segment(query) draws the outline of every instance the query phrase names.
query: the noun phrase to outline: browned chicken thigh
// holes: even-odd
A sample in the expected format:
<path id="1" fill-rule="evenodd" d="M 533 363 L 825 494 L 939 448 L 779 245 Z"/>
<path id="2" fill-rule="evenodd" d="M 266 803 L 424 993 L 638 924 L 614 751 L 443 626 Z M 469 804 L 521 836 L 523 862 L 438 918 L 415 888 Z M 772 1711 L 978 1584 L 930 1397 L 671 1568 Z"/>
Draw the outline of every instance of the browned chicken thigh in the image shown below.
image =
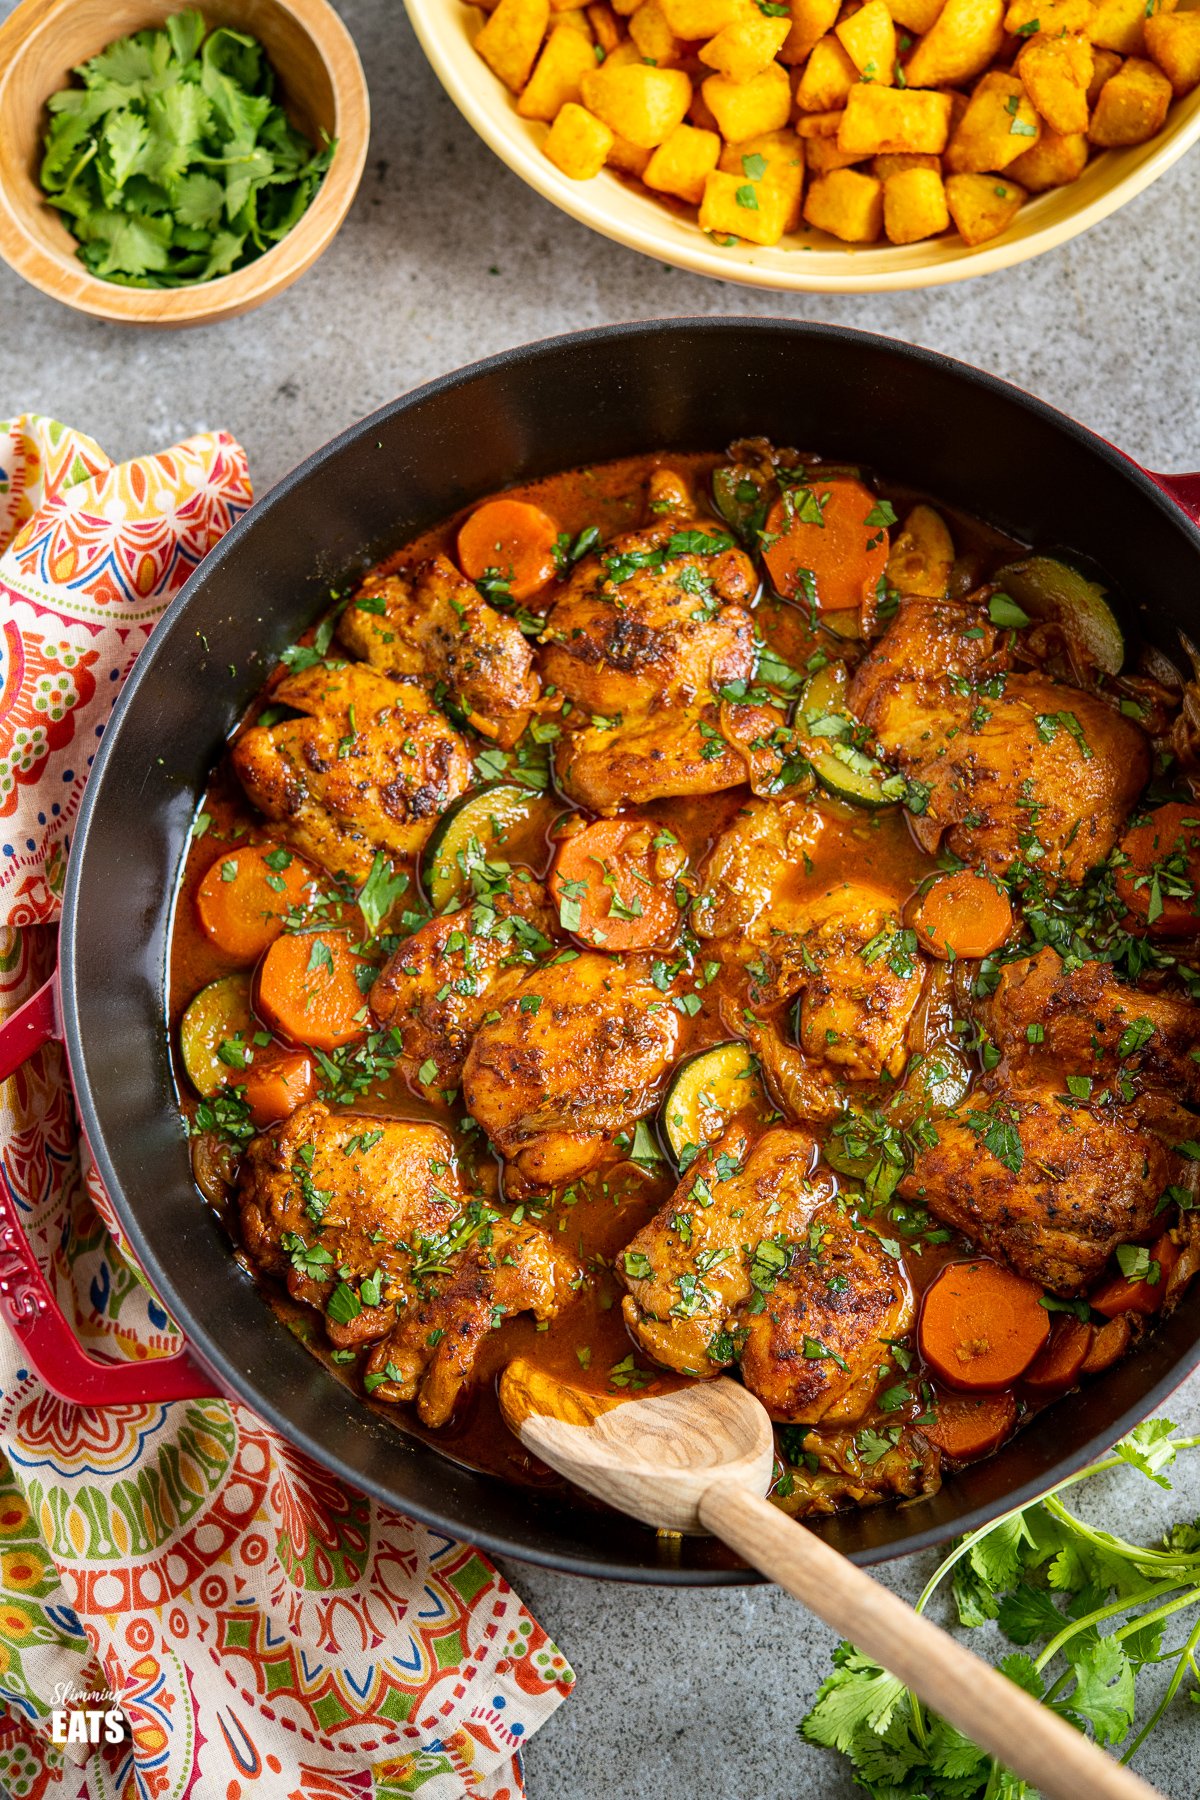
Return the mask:
<path id="1" fill-rule="evenodd" d="M 533 665 L 533 653 L 517 623 L 493 608 L 444 555 L 437 555 L 409 570 L 367 577 L 339 621 L 338 636 L 354 653 L 388 676 L 416 678 L 432 688 L 441 683 L 474 728 L 507 748 L 516 743 L 540 697 L 540 683 Z"/>
<path id="2" fill-rule="evenodd" d="M 456 912 L 436 917 L 399 945 L 370 989 L 369 1004 L 376 1018 L 402 1033 L 404 1065 L 411 1077 L 431 1063 L 434 1069 L 422 1077 L 424 1085 L 441 1089 L 458 1086 L 473 1036 L 486 1013 L 522 982 L 531 964 L 550 950 L 554 920 L 541 885 L 515 872 L 509 893 L 481 897 Z"/>
<path id="3" fill-rule="evenodd" d="M 667 707 L 653 710 L 648 716 L 614 725 L 588 726 L 564 735 L 554 748 L 555 777 L 564 792 L 581 806 L 598 813 L 612 813 L 625 805 L 640 805 L 664 798 L 718 793 L 747 782 L 751 758 L 741 736 L 766 739 L 780 727 L 781 715 L 768 706 L 740 706 L 736 709 L 738 735 L 727 735 L 722 728 L 722 707 L 712 701 L 704 705 Z"/>
<path id="4" fill-rule="evenodd" d="M 647 958 L 587 952 L 533 971 L 489 1012 L 474 1038 L 463 1072 L 463 1097 L 467 1108 L 508 1162 L 507 1180 L 515 1188 L 557 1185 L 589 1170 L 608 1154 L 613 1136 L 647 1114 L 656 1104 L 677 1044 L 680 1016 L 651 981 Z"/>
<path id="5" fill-rule="evenodd" d="M 344 1112 L 333 1116 L 320 1102 L 301 1106 L 280 1126 L 252 1141 L 242 1167 L 240 1201 L 243 1241 L 260 1268 L 283 1276 L 293 1297 L 324 1310 L 329 1339 L 342 1349 L 386 1339 L 397 1359 L 392 1398 L 417 1399 L 419 1413 L 428 1425 L 444 1423 L 471 1368 L 482 1336 L 510 1312 L 532 1309 L 539 1318 L 550 1318 L 571 1295 L 578 1273 L 573 1263 L 534 1226 L 514 1227 L 504 1214 L 462 1193 L 451 1136 L 435 1125 Z"/>
<path id="6" fill-rule="evenodd" d="M 1106 1080 L 1121 1072 L 1135 1077 L 1140 1090 L 1160 1090 L 1183 1102 L 1200 1105 L 1200 1007 L 1176 989 L 1142 990 L 1119 980 L 1108 963 L 1091 960 L 1069 970 L 1055 950 L 1047 947 L 1031 958 L 1006 964 L 984 1013 L 991 1037 L 1012 1064 L 1035 1071 L 1049 1062 L 1079 1073 Z"/>
<path id="7" fill-rule="evenodd" d="M 816 1166 L 816 1145 L 806 1132 L 776 1127 L 751 1146 L 735 1128 L 687 1170 L 672 1196 L 618 1258 L 618 1274 L 629 1291 L 623 1305 L 626 1322 L 642 1349 L 657 1362 L 680 1373 L 707 1378 L 739 1360 L 743 1378 L 776 1419 L 857 1418 L 870 1402 L 887 1359 L 882 1339 L 902 1335 L 912 1321 L 912 1299 L 901 1269 L 873 1233 L 859 1229 L 834 1199 L 832 1179 Z"/>
<path id="8" fill-rule="evenodd" d="M 288 843 L 332 873 L 361 884 L 369 874 L 378 850 L 403 859 L 420 850 L 447 804 L 467 789 L 473 771 L 468 747 L 418 688 L 394 681 L 360 664 L 321 664 L 284 678 L 271 691 L 270 699 L 306 716 L 248 730 L 233 744 L 232 764 L 250 800 L 270 819 L 278 822 Z"/>
<path id="9" fill-rule="evenodd" d="M 1171 1159 L 1157 1136 L 1139 1124 L 1131 1110 L 1077 1103 L 1059 1093 L 1061 1085 L 1041 1076 L 1029 1088 L 977 1091 L 959 1110 L 936 1122 L 936 1141 L 918 1150 L 912 1171 L 898 1184 L 901 1195 L 924 1200 L 931 1211 L 1021 1274 L 1060 1294 L 1076 1294 L 1097 1277 L 1118 1244 L 1143 1238 L 1152 1230 L 1159 1201 L 1172 1178 Z"/>

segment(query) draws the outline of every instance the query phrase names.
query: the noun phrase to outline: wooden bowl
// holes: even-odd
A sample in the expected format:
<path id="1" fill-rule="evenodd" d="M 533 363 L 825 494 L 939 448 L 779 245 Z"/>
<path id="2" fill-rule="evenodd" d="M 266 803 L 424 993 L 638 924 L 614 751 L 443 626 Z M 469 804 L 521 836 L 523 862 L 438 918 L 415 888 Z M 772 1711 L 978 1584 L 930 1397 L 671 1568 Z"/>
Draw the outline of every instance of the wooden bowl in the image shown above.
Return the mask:
<path id="1" fill-rule="evenodd" d="M 278 78 L 282 101 L 293 124 L 318 143 L 325 132 L 339 140 L 336 153 L 312 204 L 288 235 L 246 268 L 193 286 L 160 290 L 123 287 L 92 274 L 76 255 L 77 242 L 56 210 L 47 205 L 37 180 L 49 96 L 70 83 L 72 69 L 120 37 L 161 23 L 188 0 L 24 0 L 0 27 L 0 255 L 31 284 L 79 311 L 115 321 L 172 326 L 206 323 L 245 312 L 282 291 L 308 269 L 336 234 L 353 200 L 365 163 L 369 133 L 369 95 L 353 39 L 327 0 L 195 0 L 209 25 L 241 29 L 259 40 Z"/>
<path id="2" fill-rule="evenodd" d="M 923 288 L 1000 270 L 1065 243 L 1131 199 L 1178 160 L 1200 137 L 1200 87 L 1172 104 L 1164 130 L 1143 145 L 1096 155 L 1076 182 L 1030 198 L 1005 234 L 972 249 L 954 232 L 905 246 L 886 244 L 851 246 L 813 229 L 796 232 L 772 248 L 740 242 L 724 247 L 702 232 L 692 210 L 674 209 L 640 185 L 606 169 L 591 180 L 574 180 L 561 173 L 542 152 L 547 126 L 518 117 L 513 97 L 473 49 L 486 15 L 468 0 L 405 0 L 410 21 L 442 86 L 477 133 L 521 179 L 569 215 L 615 241 L 677 267 L 730 282 L 786 291 L 858 293 Z"/>

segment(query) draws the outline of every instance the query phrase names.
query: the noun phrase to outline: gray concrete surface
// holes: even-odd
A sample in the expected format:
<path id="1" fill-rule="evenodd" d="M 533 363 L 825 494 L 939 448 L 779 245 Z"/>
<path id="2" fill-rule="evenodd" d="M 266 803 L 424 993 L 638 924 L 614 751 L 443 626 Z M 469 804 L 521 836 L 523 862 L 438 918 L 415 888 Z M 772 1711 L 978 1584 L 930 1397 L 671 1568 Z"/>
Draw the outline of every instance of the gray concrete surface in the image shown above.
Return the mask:
<path id="1" fill-rule="evenodd" d="M 463 123 L 424 62 L 396 0 L 342 0 L 371 82 L 375 120 L 369 170 L 347 227 L 314 271 L 265 310 L 204 332 L 131 333 L 71 314 L 0 269 L 0 410 L 36 408 L 80 425 L 118 457 L 161 445 L 200 427 L 225 426 L 246 444 L 258 492 L 352 419 L 426 378 L 498 349 L 577 326 L 669 314 L 765 314 L 827 319 L 905 337 L 969 360 L 1030 387 L 1157 469 L 1200 469 L 1200 280 L 1200 155 L 1194 155 L 1120 213 L 1062 250 L 1002 275 L 933 292 L 866 299 L 782 297 L 699 280 L 619 249 L 559 215 L 509 174 Z M 531 1800 L 647 1800 L 837 1800 L 853 1791 L 837 1758 L 802 1745 L 794 1730 L 827 1666 L 832 1637 L 770 1591 L 678 1593 L 600 1585 L 513 1565 L 508 1572 L 579 1670 L 578 1692 L 531 1744 L 526 1761 Z M 1168 1497 L 1129 1474 L 1111 1481 L 1099 1504 L 1105 1522 L 1145 1535 L 1200 1510 L 1200 1463 L 1189 1465 Z M 1142 1759 L 1142 1770 L 1175 1800 L 1191 1800 L 1200 1788 L 1200 1711 L 1181 1701 Z M 910 1561 L 882 1571 L 899 1592 L 915 1595 L 929 1568 Z M 1178 1422 L 1200 1430 L 1200 1381 L 1171 1402 Z"/>

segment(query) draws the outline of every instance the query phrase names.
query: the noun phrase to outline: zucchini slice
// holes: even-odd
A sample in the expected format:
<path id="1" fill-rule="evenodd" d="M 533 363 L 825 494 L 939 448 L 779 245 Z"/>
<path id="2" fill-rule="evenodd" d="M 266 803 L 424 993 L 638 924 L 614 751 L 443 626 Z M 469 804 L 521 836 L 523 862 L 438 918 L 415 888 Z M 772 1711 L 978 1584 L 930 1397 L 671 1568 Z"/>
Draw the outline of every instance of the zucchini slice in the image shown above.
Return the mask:
<path id="1" fill-rule="evenodd" d="M 499 782 L 471 791 L 450 808 L 436 826 L 422 853 L 419 869 L 421 887 L 433 911 L 438 914 L 471 891 L 471 872 L 488 861 L 509 862 L 505 846 L 544 812 L 549 823 L 545 797 L 515 783 Z"/>
<path id="2" fill-rule="evenodd" d="M 803 690 L 795 723 L 807 738 L 805 753 L 821 786 L 834 797 L 866 809 L 876 809 L 898 804 L 908 791 L 905 779 L 856 746 L 852 739 L 854 721 L 844 706 L 848 677 L 844 663 L 832 661 L 812 676 Z"/>
<path id="3" fill-rule="evenodd" d="M 1110 676 L 1118 675 L 1126 658 L 1126 637 L 1102 582 L 1061 558 L 1038 554 L 1021 559 L 1002 568 L 993 579 L 999 591 L 1007 594 L 1032 617 L 1056 620 L 1091 663 Z"/>
<path id="4" fill-rule="evenodd" d="M 659 1124 L 677 1167 L 683 1172 L 703 1146 L 714 1141 L 737 1115 L 751 1108 L 764 1121 L 772 1112 L 760 1075 L 758 1060 L 743 1041 L 732 1039 L 684 1058 L 675 1071 L 660 1108 Z"/>
<path id="5" fill-rule="evenodd" d="M 242 1070 L 236 1063 L 237 1050 L 232 1051 L 233 1061 L 224 1060 L 218 1053 L 225 1042 L 251 1052 L 251 1040 L 258 1027 L 252 1013 L 250 999 L 250 976 L 245 973 L 235 973 L 210 983 L 199 992 L 187 1007 L 180 1024 L 180 1047 L 185 1070 L 189 1079 L 203 1098 L 210 1098 L 222 1087 L 241 1078 Z"/>

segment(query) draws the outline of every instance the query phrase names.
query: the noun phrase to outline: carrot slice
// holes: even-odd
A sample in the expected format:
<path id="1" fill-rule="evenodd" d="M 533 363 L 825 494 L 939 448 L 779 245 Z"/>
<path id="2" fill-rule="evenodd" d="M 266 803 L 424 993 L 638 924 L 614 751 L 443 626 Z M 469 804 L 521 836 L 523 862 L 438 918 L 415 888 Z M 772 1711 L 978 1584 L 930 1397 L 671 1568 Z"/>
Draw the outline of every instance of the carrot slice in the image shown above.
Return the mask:
<path id="1" fill-rule="evenodd" d="M 1103 1326 L 1096 1329 L 1091 1346 L 1079 1371 L 1084 1378 L 1104 1372 L 1123 1356 L 1129 1345 L 1132 1334 L 1132 1330 L 1128 1314 L 1120 1314 Z"/>
<path id="2" fill-rule="evenodd" d="M 1200 804 L 1169 803 L 1153 810 L 1145 822 L 1126 832 L 1120 843 L 1119 854 L 1129 860 L 1117 868 L 1116 890 L 1127 906 L 1157 936 L 1183 936 L 1200 933 Z"/>
<path id="3" fill-rule="evenodd" d="M 478 507 L 459 529 L 457 544 L 460 567 L 472 581 L 492 572 L 507 582 L 512 599 L 522 601 L 535 594 L 553 579 L 557 571 L 553 550 L 560 530 L 555 520 L 534 504 L 510 499 L 498 499 Z"/>
<path id="4" fill-rule="evenodd" d="M 1012 907 L 1004 890 L 987 876 L 966 870 L 935 876 L 926 889 L 909 904 L 906 921 L 915 932 L 922 947 L 933 957 L 943 960 L 983 958 L 1002 946 L 1013 930 Z"/>
<path id="5" fill-rule="evenodd" d="M 873 594 L 889 560 L 888 530 L 877 497 L 862 483 L 846 476 L 823 480 L 815 476 L 810 487 L 791 491 L 775 504 L 767 518 L 765 560 L 776 590 L 786 599 L 812 600 L 821 612 L 856 610 Z"/>
<path id="6" fill-rule="evenodd" d="M 1022 1378 L 1022 1387 L 1038 1399 L 1065 1391 L 1077 1382 L 1092 1344 L 1096 1328 L 1075 1316 L 1060 1315 L 1054 1320 L 1048 1345 Z"/>
<path id="7" fill-rule="evenodd" d="M 1139 1279 L 1122 1274 L 1111 1278 L 1088 1296 L 1092 1308 L 1111 1319 L 1122 1313 L 1132 1312 L 1149 1315 L 1160 1309 L 1165 1296 L 1168 1277 L 1181 1252 L 1169 1233 L 1163 1233 L 1150 1251 L 1150 1273 L 1154 1273 L 1157 1264 L 1157 1279 L 1152 1282 L 1147 1278 Z"/>
<path id="8" fill-rule="evenodd" d="M 371 963 L 351 950 L 345 933 L 306 932 L 281 936 L 269 948 L 259 970 L 255 1008 L 270 1027 L 292 1042 L 328 1051 L 350 1043 L 363 1036 L 367 1028 L 365 991 L 359 985 L 358 970 L 376 972 Z"/>
<path id="9" fill-rule="evenodd" d="M 312 1057 L 304 1050 L 267 1049 L 255 1052 L 254 1060 L 244 1075 L 245 1098 L 253 1123 L 261 1130 L 288 1116 L 300 1105 L 313 1098 L 316 1090 L 316 1072 Z"/>
<path id="10" fill-rule="evenodd" d="M 979 1459 L 994 1452 L 1011 1432 L 1016 1421 L 1016 1402 L 1009 1392 L 993 1394 L 939 1394 L 936 1403 L 936 1419 L 919 1427 L 926 1439 L 951 1459 L 964 1462 Z"/>
<path id="11" fill-rule="evenodd" d="M 988 1260 L 948 1264 L 925 1292 L 919 1327 L 919 1344 L 922 1355 L 938 1377 L 954 1388 L 967 1391 L 1002 1389 L 1018 1378 L 1044 1349 L 1049 1336 L 1050 1318 L 1040 1303 L 1041 1287 Z"/>
<path id="12" fill-rule="evenodd" d="M 307 889 L 315 880 L 314 872 L 303 860 L 279 844 L 238 847 L 217 858 L 204 875 L 194 898 L 201 929 L 221 950 L 243 962 L 254 962 L 282 932 L 285 914 L 302 903 Z"/>
<path id="13" fill-rule="evenodd" d="M 560 842 L 550 880 L 564 928 L 589 946 L 611 952 L 667 947 L 677 935 L 681 913 L 675 899 L 675 878 L 683 867 L 684 855 L 674 836 L 650 820 L 624 817 L 597 821 Z"/>

